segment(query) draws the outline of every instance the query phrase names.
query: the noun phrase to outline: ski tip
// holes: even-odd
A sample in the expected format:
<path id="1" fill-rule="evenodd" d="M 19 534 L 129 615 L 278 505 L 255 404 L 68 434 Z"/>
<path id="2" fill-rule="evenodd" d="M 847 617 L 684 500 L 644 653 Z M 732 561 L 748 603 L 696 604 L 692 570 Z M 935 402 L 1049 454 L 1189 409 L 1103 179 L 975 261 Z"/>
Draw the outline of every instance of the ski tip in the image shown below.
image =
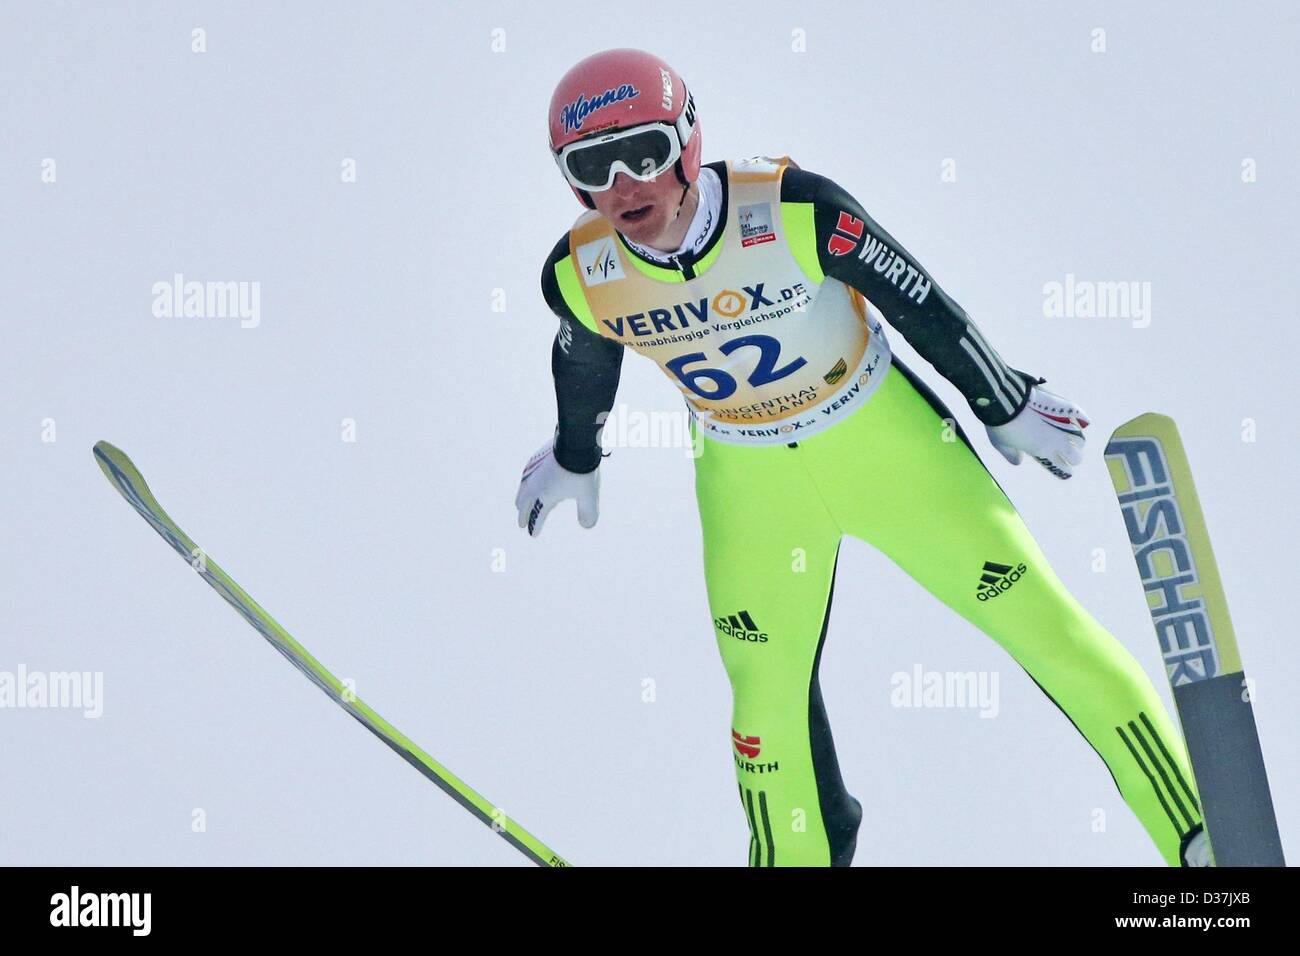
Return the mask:
<path id="1" fill-rule="evenodd" d="M 1148 411 L 1138 415 L 1123 424 L 1128 425 L 1141 422 L 1156 420 L 1171 421 L 1170 417 L 1161 413 L 1152 411 Z"/>
<path id="2" fill-rule="evenodd" d="M 1175 428 L 1172 418 L 1161 413 L 1155 412 L 1145 412 L 1123 423 L 1114 429 L 1111 436 L 1112 440 L 1117 437 L 1128 437 L 1138 435 L 1147 435 Z"/>
<path id="3" fill-rule="evenodd" d="M 101 469 L 106 471 L 112 462 L 130 461 L 128 457 L 118 448 L 104 439 L 96 442 L 92 448 L 92 453 L 97 463 Z"/>
<path id="4" fill-rule="evenodd" d="M 131 480 L 142 483 L 143 479 L 129 457 L 117 447 L 106 441 L 100 440 L 93 446 L 92 451 L 97 464 L 107 477 L 116 484 L 118 475 L 129 476 Z"/>

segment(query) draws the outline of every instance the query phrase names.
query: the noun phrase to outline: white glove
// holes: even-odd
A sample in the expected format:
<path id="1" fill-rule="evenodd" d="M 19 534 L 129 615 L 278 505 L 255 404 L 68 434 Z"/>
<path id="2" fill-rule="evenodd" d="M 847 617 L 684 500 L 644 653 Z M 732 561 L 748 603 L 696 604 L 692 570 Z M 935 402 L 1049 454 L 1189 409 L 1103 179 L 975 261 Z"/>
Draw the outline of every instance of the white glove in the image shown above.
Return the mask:
<path id="1" fill-rule="evenodd" d="M 1028 402 L 1015 417 L 1005 424 L 986 427 L 991 443 L 1014 465 L 1019 465 L 1023 453 L 1027 453 L 1058 478 L 1067 479 L 1073 474 L 1072 469 L 1082 461 L 1082 450 L 1086 441 L 1083 431 L 1089 423 L 1084 412 L 1069 401 L 1035 384 L 1031 389 Z"/>
<path id="2" fill-rule="evenodd" d="M 515 502 L 518 513 L 518 525 L 534 537 L 540 534 L 546 517 L 557 503 L 570 498 L 575 498 L 579 523 L 585 528 L 593 527 L 598 518 L 599 468 L 587 473 L 576 473 L 563 468 L 555 459 L 552 440 L 531 457 L 524 469 Z"/>

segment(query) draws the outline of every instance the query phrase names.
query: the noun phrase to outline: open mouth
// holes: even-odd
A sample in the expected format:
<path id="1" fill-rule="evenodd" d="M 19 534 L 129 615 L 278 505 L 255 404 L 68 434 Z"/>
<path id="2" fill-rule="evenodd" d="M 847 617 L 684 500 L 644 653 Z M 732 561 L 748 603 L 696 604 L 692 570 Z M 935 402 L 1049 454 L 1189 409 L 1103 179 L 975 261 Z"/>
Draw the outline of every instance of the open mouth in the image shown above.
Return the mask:
<path id="1" fill-rule="evenodd" d="M 626 222 L 638 222 L 644 220 L 650 213 L 653 208 L 652 204 L 627 211 L 621 214 L 620 218 Z"/>

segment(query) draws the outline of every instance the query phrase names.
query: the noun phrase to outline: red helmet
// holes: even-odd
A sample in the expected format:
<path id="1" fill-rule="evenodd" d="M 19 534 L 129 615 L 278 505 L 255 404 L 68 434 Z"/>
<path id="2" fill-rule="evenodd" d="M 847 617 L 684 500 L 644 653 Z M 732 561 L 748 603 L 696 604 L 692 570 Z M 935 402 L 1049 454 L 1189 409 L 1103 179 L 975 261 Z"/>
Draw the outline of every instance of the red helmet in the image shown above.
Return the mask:
<path id="1" fill-rule="evenodd" d="M 701 134 L 692 96 L 679 75 L 666 62 L 649 53 L 632 49 L 612 49 L 589 56 L 570 69 L 559 82 L 551 98 L 548 117 L 550 147 L 581 203 L 594 209 L 589 190 L 575 186 L 559 155 L 567 146 L 597 135 L 606 137 L 614 131 L 655 124 L 665 129 L 674 141 L 675 172 L 684 187 L 698 178 L 701 152 Z"/>

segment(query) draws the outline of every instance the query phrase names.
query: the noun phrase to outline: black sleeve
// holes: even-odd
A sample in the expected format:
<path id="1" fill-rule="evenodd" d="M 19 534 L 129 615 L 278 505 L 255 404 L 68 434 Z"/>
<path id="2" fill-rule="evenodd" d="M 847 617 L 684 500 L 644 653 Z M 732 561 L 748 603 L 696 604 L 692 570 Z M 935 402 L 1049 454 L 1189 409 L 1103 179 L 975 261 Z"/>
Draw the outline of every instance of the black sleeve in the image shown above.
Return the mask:
<path id="1" fill-rule="evenodd" d="M 831 276 L 860 291 L 928 362 L 960 390 L 977 418 L 986 425 L 1004 424 L 1027 404 L 1030 387 L 1046 380 L 1008 366 L 963 309 L 951 299 L 891 235 L 874 222 L 850 194 L 828 178 L 805 170 L 787 169 L 783 174 L 782 201 L 813 203 L 819 262 L 825 275 Z"/>
<path id="2" fill-rule="evenodd" d="M 602 458 L 598 435 L 605 416 L 613 406 L 621 370 L 623 346 L 588 329 L 571 311 L 564 301 L 553 268 L 570 253 L 567 233 L 554 248 L 542 270 L 541 283 L 544 300 L 559 319 L 559 328 L 550 352 L 557 407 L 557 426 L 554 446 L 556 461 L 570 471 L 585 473 L 597 468 Z"/>

